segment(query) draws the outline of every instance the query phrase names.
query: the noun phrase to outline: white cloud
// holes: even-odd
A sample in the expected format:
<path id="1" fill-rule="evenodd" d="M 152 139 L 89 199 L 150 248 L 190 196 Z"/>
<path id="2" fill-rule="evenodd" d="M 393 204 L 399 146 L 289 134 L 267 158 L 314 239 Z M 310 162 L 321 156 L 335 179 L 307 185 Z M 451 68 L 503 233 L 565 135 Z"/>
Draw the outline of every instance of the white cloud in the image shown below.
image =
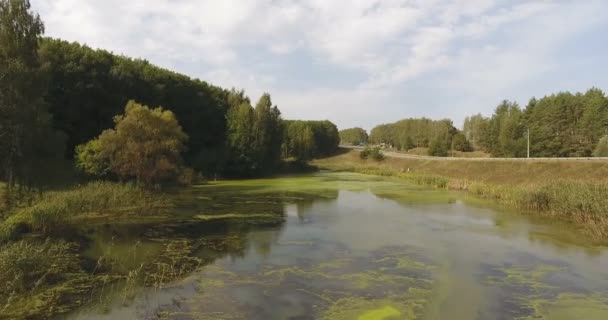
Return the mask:
<path id="1" fill-rule="evenodd" d="M 433 112 L 432 117 L 455 116 L 449 105 L 457 106 L 459 114 L 490 110 L 487 101 L 508 98 L 521 83 L 554 69 L 556 64 L 555 48 L 581 31 L 604 22 L 598 13 L 608 8 L 608 4 L 600 0 L 567 1 L 561 0 L 526 1 L 522 0 L 270 0 L 129 0 L 32 0 L 33 8 L 40 12 L 50 36 L 79 41 L 127 55 L 146 58 L 155 63 L 225 86 L 245 87 L 255 99 L 262 91 L 271 91 L 287 117 L 328 118 L 344 125 L 359 124 L 370 127 L 373 121 L 388 121 L 398 116 L 387 113 L 395 112 L 402 116 Z M 303 91 L 282 86 L 283 79 L 300 75 L 285 73 L 282 63 L 291 63 L 302 69 L 309 68 L 310 60 L 317 61 L 331 68 L 327 72 L 353 71 L 363 73 L 363 79 L 346 90 L 342 84 L 327 85 L 322 74 L 303 81 L 324 82 L 323 86 Z M 428 99 L 408 90 L 413 85 L 441 88 L 447 99 L 436 99 L 432 108 L 415 104 Z M 378 102 L 374 112 L 369 112 L 370 106 Z M 435 79 L 435 83 L 426 83 L 428 77 Z M 377 108 L 385 108 L 386 112 L 378 112 Z"/>

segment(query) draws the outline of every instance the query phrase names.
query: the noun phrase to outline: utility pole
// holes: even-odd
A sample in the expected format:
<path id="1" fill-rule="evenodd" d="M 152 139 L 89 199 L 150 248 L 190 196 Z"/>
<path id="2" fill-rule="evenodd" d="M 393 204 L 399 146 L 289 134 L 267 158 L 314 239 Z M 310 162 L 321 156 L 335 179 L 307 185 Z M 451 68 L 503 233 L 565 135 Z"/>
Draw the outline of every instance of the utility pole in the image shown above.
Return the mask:
<path id="1" fill-rule="evenodd" d="M 530 158 L 530 130 L 528 126 L 527 131 L 527 158 Z"/>

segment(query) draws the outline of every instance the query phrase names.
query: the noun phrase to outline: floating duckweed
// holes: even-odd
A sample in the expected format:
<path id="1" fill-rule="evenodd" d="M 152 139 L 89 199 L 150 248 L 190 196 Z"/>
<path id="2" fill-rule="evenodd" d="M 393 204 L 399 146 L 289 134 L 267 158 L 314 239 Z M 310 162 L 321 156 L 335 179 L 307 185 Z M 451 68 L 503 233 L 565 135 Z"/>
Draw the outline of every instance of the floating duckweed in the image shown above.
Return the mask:
<path id="1" fill-rule="evenodd" d="M 225 214 L 201 214 L 194 216 L 194 218 L 205 221 L 218 220 L 241 219 L 245 220 L 246 219 L 263 219 L 278 220 L 282 220 L 283 218 L 282 216 L 275 213 L 227 213 Z"/>
<path id="2" fill-rule="evenodd" d="M 487 283 L 508 285 L 513 286 L 522 286 L 530 288 L 536 291 L 544 290 L 553 288 L 552 286 L 542 281 L 545 276 L 550 273 L 560 271 L 561 269 L 557 267 L 548 265 L 540 265 L 532 267 L 515 266 L 509 267 L 500 267 L 495 269 L 503 274 L 499 276 L 492 276 L 487 278 Z"/>
<path id="3" fill-rule="evenodd" d="M 403 294 L 395 295 L 379 300 L 371 300 L 361 297 L 350 297 L 341 299 L 332 304 L 322 315 L 321 318 L 327 320 L 349 320 L 353 319 L 364 320 L 382 320 L 397 319 L 412 320 L 421 318 L 430 298 L 430 291 L 422 290 L 410 290 Z"/>
<path id="4" fill-rule="evenodd" d="M 608 297 L 596 294 L 592 295 L 561 294 L 553 301 L 539 299 L 530 303 L 535 310 L 535 314 L 525 319 L 541 319 L 564 320 L 574 319 L 597 320 L 603 320 L 608 319 Z"/>
<path id="5" fill-rule="evenodd" d="M 399 316 L 402 314 L 398 310 L 390 306 L 385 306 L 379 309 L 371 310 L 358 317 L 358 320 L 382 320 L 387 319 L 393 317 Z"/>

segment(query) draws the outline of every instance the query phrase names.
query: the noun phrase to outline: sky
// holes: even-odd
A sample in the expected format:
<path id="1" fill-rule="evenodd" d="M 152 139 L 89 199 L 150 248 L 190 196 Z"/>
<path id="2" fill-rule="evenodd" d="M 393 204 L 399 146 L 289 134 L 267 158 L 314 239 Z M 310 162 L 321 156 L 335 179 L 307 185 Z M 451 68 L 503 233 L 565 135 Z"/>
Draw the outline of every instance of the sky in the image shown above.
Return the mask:
<path id="1" fill-rule="evenodd" d="M 410 117 L 449 118 L 459 127 L 466 116 L 481 113 L 488 116 L 503 99 L 515 100 L 523 107 L 532 96 L 539 97 L 559 91 L 583 91 L 594 86 L 608 91 L 608 15 L 608 1 L 600 0 L 256 0 L 31 0 L 33 10 L 39 13 L 45 23 L 47 36 L 78 42 L 133 57 L 147 59 L 152 63 L 220 86 L 242 88 L 255 101 L 265 92 L 269 92 L 286 119 L 330 119 L 341 129 L 358 126 L 369 130 L 376 125 Z"/>

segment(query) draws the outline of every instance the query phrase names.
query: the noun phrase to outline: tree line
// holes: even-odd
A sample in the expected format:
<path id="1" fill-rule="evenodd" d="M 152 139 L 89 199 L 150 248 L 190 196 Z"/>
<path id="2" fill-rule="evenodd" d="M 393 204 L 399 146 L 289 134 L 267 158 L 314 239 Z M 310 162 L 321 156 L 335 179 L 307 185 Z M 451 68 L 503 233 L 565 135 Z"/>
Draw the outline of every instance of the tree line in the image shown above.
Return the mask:
<path id="1" fill-rule="evenodd" d="M 531 157 L 608 157 L 608 98 L 604 92 L 597 88 L 592 88 L 583 93 L 562 92 L 546 96 L 540 99 L 532 98 L 523 109 L 516 102 L 504 100 L 495 109 L 492 115 L 488 117 L 478 114 L 466 118 L 462 130 L 457 129 L 449 119 L 433 120 L 425 118 L 413 119 L 404 119 L 393 123 L 378 125 L 371 130 L 368 141 L 373 144 L 382 144 L 400 150 L 409 150 L 415 148 L 428 148 L 429 155 L 440 156 L 447 156 L 451 150 L 467 152 L 476 150 L 486 152 L 495 157 L 526 157 L 528 153 L 528 138 L 530 143 L 529 150 Z M 360 128 L 351 128 L 340 131 L 341 144 L 357 144 L 366 140 L 366 131 Z"/>
<path id="2" fill-rule="evenodd" d="M 468 147 L 465 142 L 463 146 L 459 142 L 463 140 L 458 138 L 461 134 L 454 126 L 452 121 L 448 119 L 438 120 L 433 120 L 425 118 L 416 119 L 411 118 L 401 120 L 394 123 L 379 125 L 372 129 L 369 137 L 369 141 L 374 144 L 385 144 L 398 150 L 407 150 L 415 148 L 429 148 L 429 154 L 436 156 L 447 156 L 450 149 L 455 149 L 461 151 L 467 151 Z"/>
<path id="3" fill-rule="evenodd" d="M 292 158 L 298 161 L 305 161 L 313 158 L 327 156 L 333 154 L 336 150 L 340 140 L 339 132 L 335 124 L 329 121 L 313 121 L 290 120 L 285 121 L 284 142 L 282 146 L 283 158 Z"/>
<path id="4" fill-rule="evenodd" d="M 0 180 L 7 181 L 9 186 L 42 183 L 41 178 L 58 171 L 55 167 L 76 162 L 81 169 L 97 176 L 134 179 L 149 183 L 165 180 L 167 174 L 186 173 L 185 167 L 208 176 L 244 177 L 268 174 L 276 169 L 283 156 L 307 158 L 330 153 L 338 147 L 337 128 L 328 121 L 306 123 L 312 134 L 314 143 L 310 150 L 300 147 L 295 151 L 299 133 L 291 129 L 293 122 L 283 120 L 279 108 L 273 104 L 269 94 L 265 94 L 253 105 L 243 91 L 222 88 L 153 65 L 145 60 L 119 56 L 104 50 L 95 50 L 83 45 L 44 37 L 44 25 L 27 0 L 0 0 L 0 125 Z M 149 172 L 159 172 L 155 177 L 146 177 Z M 129 155 L 135 159 L 118 159 Z"/>
<path id="5" fill-rule="evenodd" d="M 339 131 L 340 144 L 347 145 L 363 145 L 367 144 L 369 138 L 367 132 L 363 129 L 359 127 L 352 128 L 346 129 Z"/>
<path id="6" fill-rule="evenodd" d="M 484 150 L 498 157 L 523 157 L 527 155 L 527 147 L 528 133 L 530 140 L 530 154 L 534 157 L 575 157 L 608 156 L 604 151 L 608 133 L 608 98 L 604 92 L 597 88 L 592 88 L 583 93 L 560 92 L 546 96 L 540 99 L 532 98 L 523 109 L 515 102 L 505 100 L 497 106 L 492 116 L 486 117 L 479 114 L 467 118 L 464 123 L 464 133 L 475 148 Z"/>

